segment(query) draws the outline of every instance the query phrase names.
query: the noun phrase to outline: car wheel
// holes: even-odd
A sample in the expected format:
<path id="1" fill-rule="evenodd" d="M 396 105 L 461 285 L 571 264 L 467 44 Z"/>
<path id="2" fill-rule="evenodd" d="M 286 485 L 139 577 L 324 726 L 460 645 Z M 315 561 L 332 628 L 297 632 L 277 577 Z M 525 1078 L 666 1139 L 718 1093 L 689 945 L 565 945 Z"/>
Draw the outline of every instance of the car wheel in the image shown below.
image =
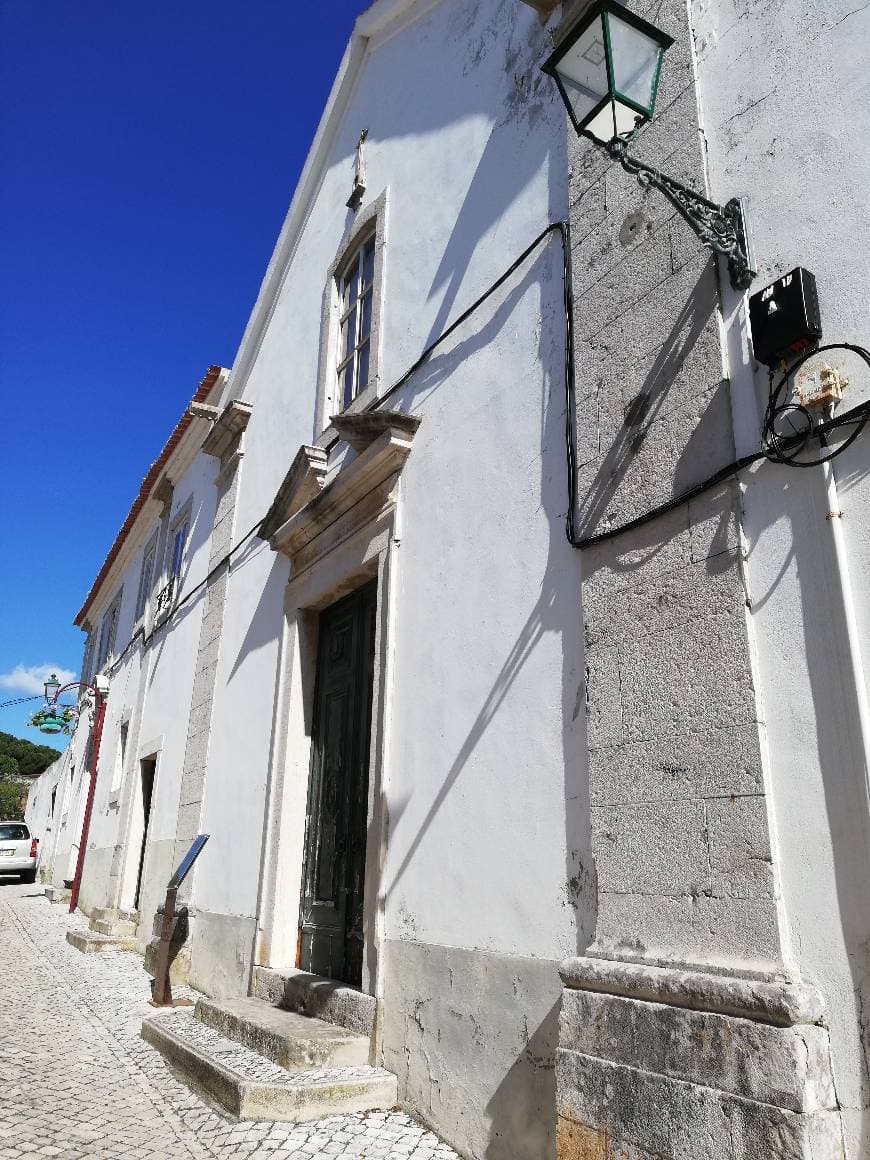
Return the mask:
<path id="1" fill-rule="evenodd" d="M 20 880 L 22 883 L 31 884 L 35 883 L 36 877 L 36 870 L 32 869 L 21 873 Z"/>

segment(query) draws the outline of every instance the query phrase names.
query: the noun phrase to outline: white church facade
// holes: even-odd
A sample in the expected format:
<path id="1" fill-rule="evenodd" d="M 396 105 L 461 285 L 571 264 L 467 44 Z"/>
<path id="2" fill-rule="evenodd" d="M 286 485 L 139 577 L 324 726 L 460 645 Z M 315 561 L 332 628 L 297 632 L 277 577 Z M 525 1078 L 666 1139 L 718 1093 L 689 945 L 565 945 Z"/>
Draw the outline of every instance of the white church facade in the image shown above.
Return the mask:
<path id="1" fill-rule="evenodd" d="M 803 472 L 761 459 L 729 474 L 729 466 L 758 448 L 768 378 L 753 356 L 745 299 L 670 202 L 572 129 L 544 64 L 584 6 L 500 0 L 377 0 L 358 19 L 232 368 L 210 366 L 148 473 L 75 621 L 87 634 L 82 679 L 110 682 L 78 901 L 103 932 L 153 959 L 167 880 L 197 834 L 210 836 L 178 899 L 184 910 L 172 975 L 214 999 L 279 997 L 306 977 L 333 980 L 353 1024 L 366 1023 L 373 1063 L 397 1077 L 398 1100 L 469 1158 L 688 1160 L 717 1156 L 859 1160 L 869 1154 L 867 1036 L 861 1016 L 870 985 L 867 784 L 870 718 L 863 676 L 870 646 L 866 438 L 826 466 Z M 675 40 L 663 59 L 656 117 L 631 148 L 718 203 L 746 191 L 754 212 L 757 273 L 749 294 L 798 265 L 816 272 L 826 340 L 861 344 L 870 328 L 862 286 L 867 205 L 843 196 L 853 227 L 839 235 L 820 196 L 792 197 L 798 167 L 785 109 L 797 100 L 798 17 L 777 15 L 778 119 L 753 105 L 755 15 L 669 2 L 645 15 Z M 42 877 L 58 886 L 74 878 L 89 786 L 92 708 L 86 702 L 70 745 L 31 797 L 28 819 L 42 834 Z M 827 94 L 815 87 L 799 94 L 820 158 L 834 150 Z M 870 397 L 870 377 L 851 361 L 852 408 Z M 846 34 L 831 6 L 825 53 L 837 54 Z"/>

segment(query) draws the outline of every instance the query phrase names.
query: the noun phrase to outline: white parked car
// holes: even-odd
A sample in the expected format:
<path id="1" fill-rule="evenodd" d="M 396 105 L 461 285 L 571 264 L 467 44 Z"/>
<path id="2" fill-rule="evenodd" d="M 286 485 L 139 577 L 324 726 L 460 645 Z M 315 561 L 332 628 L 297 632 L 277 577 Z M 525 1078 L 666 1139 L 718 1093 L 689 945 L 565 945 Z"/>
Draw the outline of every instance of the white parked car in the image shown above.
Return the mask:
<path id="1" fill-rule="evenodd" d="M 0 822 L 0 874 L 19 874 L 21 882 L 34 883 L 36 875 L 38 840 L 32 837 L 28 826 L 22 822 Z"/>

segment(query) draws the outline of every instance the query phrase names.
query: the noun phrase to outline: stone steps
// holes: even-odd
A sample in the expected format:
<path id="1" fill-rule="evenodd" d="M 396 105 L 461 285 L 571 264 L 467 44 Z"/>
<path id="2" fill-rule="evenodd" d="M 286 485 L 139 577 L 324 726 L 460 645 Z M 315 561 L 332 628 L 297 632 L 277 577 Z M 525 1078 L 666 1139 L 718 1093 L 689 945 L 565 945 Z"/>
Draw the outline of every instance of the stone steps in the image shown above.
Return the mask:
<path id="1" fill-rule="evenodd" d="M 91 921 L 107 921 L 128 922 L 136 926 L 139 920 L 139 912 L 136 910 L 127 910 L 119 908 L 100 908 L 93 909 L 90 915 Z"/>
<path id="2" fill-rule="evenodd" d="M 157 1049 L 180 1074 L 184 1081 L 206 1093 L 239 1119 L 299 1122 L 347 1113 L 389 1109 L 397 1103 L 397 1078 L 387 1071 L 367 1065 L 288 1070 L 223 1035 L 197 1018 L 190 1009 L 177 1009 L 144 1020 L 142 1038 Z"/>
<path id="3" fill-rule="evenodd" d="M 91 919 L 90 925 L 90 929 L 96 933 L 108 936 L 119 937 L 133 937 L 136 933 L 136 923 L 125 920 L 115 920 Z"/>
<path id="4" fill-rule="evenodd" d="M 364 993 L 357 988 L 297 969 L 276 970 L 258 966 L 253 969 L 252 995 L 277 1007 L 339 1026 L 366 1036 L 373 1035 L 377 1004 L 375 997 Z"/>
<path id="5" fill-rule="evenodd" d="M 91 930 L 99 934 L 114 937 L 132 937 L 136 935 L 139 915 L 137 911 L 133 911 L 110 908 L 96 908 L 91 912 L 89 925 Z"/>
<path id="6" fill-rule="evenodd" d="M 220 1001 L 201 997 L 196 1004 L 195 1017 L 207 1026 L 286 1069 L 315 1069 L 365 1065 L 369 1064 L 370 1042 L 369 1037 L 318 1019 L 283 1010 L 255 997 L 247 997 Z"/>
<path id="7" fill-rule="evenodd" d="M 116 937 L 104 935 L 89 929 L 83 930 L 70 930 L 66 932 L 66 941 L 78 950 L 84 953 L 98 953 L 111 950 L 118 950 L 133 951 L 136 946 L 136 939 L 131 937 Z"/>

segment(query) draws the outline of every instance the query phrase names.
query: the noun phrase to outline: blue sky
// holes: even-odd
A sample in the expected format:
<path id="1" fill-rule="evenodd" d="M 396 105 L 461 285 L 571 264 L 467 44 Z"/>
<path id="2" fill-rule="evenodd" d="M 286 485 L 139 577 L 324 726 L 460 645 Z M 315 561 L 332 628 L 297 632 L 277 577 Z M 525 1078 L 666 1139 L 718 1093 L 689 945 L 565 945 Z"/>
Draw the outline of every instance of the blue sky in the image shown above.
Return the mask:
<path id="1" fill-rule="evenodd" d="M 3 484 L 0 494 L 0 703 L 39 687 L 42 666 L 78 670 L 83 638 L 71 623 L 146 471 L 209 364 L 231 364 L 355 17 L 367 0 L 75 0 L 0 0 L 0 397 L 4 411 Z M 0 730 L 43 740 L 23 725 L 29 705 L 0 710 Z"/>

